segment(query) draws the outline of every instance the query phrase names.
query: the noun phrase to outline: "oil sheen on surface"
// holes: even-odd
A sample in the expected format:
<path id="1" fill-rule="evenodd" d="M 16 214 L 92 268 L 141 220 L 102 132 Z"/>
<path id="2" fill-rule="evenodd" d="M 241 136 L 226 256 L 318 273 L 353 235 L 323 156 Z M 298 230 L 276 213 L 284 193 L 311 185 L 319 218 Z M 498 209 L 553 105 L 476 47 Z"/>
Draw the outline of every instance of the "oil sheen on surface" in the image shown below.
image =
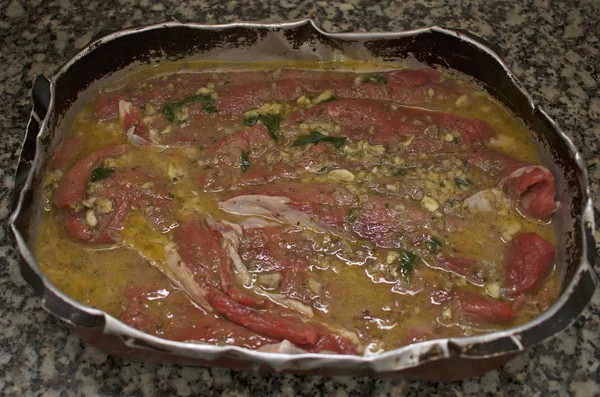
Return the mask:
<path id="1" fill-rule="evenodd" d="M 208 63 L 165 64 L 136 73 L 102 91 L 81 109 L 67 135 L 77 149 L 49 161 L 43 188 L 46 206 L 36 242 L 36 257 L 44 273 L 60 289 L 78 301 L 100 309 L 145 332 L 170 339 L 234 345 L 276 351 L 373 354 L 423 340 L 479 334 L 519 325 L 540 314 L 556 300 L 559 284 L 553 264 L 554 235 L 550 224 L 555 180 L 541 166 L 525 127 L 484 91 L 461 76 L 435 71 L 394 76 L 389 64 L 345 62 L 319 64 L 295 63 L 228 65 Z M 75 168 L 99 150 L 124 145 L 90 164 L 83 196 L 66 201 L 56 195 L 74 197 Z M 272 329 L 293 328 L 288 334 Z M 522 247 L 534 246 L 532 255 Z M 115 213 L 125 214 L 117 223 Z"/>

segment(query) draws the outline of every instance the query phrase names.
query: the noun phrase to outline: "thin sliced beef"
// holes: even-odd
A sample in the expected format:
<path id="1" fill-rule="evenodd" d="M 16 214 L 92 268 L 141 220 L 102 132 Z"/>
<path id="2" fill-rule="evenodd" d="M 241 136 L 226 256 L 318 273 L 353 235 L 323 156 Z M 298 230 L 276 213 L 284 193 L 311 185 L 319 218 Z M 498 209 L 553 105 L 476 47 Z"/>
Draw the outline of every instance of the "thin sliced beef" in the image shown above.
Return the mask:
<path id="1" fill-rule="evenodd" d="M 255 307 L 269 307 L 269 302 L 262 298 L 250 295 L 239 288 L 233 273 L 231 260 L 223 246 L 223 234 L 215 228 L 211 227 L 204 221 L 193 219 L 175 230 L 174 235 L 174 241 L 178 247 L 178 252 L 183 261 L 194 276 L 194 280 L 202 286 L 207 284 L 224 292 L 237 302 Z"/>
<path id="2" fill-rule="evenodd" d="M 511 305 L 507 302 L 485 298 L 475 292 L 461 291 L 456 293 L 455 297 L 450 304 L 453 305 L 458 314 L 459 318 L 466 320 L 470 322 L 482 325 L 489 324 L 506 324 L 511 322 L 514 318 L 514 311 Z"/>
<path id="3" fill-rule="evenodd" d="M 59 170 L 64 172 L 73 162 L 81 150 L 83 142 L 80 138 L 70 138 L 62 141 L 55 149 L 49 161 L 48 166 L 48 170 Z"/>
<path id="4" fill-rule="evenodd" d="M 479 286 L 483 286 L 484 282 L 482 271 L 475 260 L 459 256 L 438 254 L 435 258 L 435 262 L 432 264 L 433 266 L 458 275 L 464 278 L 474 284 Z"/>
<path id="5" fill-rule="evenodd" d="M 514 297 L 525 293 L 532 292 L 539 288 L 546 277 L 552 270 L 555 252 L 553 245 L 534 232 L 520 234 L 515 237 L 508 249 L 506 265 L 505 286 L 505 294 Z"/>
<path id="6" fill-rule="evenodd" d="M 153 172 L 142 170 L 115 170 L 109 177 L 97 183 L 95 187 L 89 189 L 89 196 L 84 200 L 78 200 L 75 207 L 63 211 L 63 224 L 67 232 L 73 237 L 83 242 L 94 244 L 115 243 L 114 234 L 122 229 L 129 213 L 134 209 L 141 209 L 149 223 L 157 230 L 166 232 L 173 228 L 175 224 L 172 214 L 172 200 L 164 186 L 160 184 L 160 180 Z M 88 211 L 93 211 L 96 224 L 90 224 Z"/>
<path id="7" fill-rule="evenodd" d="M 266 312 L 250 308 L 237 303 L 218 291 L 210 291 L 207 298 L 216 311 L 232 322 L 243 326 L 252 331 L 271 338 L 287 340 L 308 350 L 317 352 L 322 350 L 342 354 L 356 354 L 355 344 L 343 336 L 329 330 L 317 323 L 305 322 L 295 315 L 283 315 L 276 312 Z"/>
<path id="8" fill-rule="evenodd" d="M 215 314 L 206 312 L 196 306 L 180 291 L 176 290 L 166 282 L 148 285 L 141 283 L 136 284 L 127 290 L 127 308 L 120 318 L 124 323 L 153 335 L 178 341 L 189 341 L 205 343 L 216 345 L 232 345 L 255 349 L 265 345 L 270 345 L 278 341 L 253 332 L 246 328 L 230 322 Z"/>
<path id="9" fill-rule="evenodd" d="M 282 276 L 277 286 L 271 288 L 291 299 L 294 299 L 307 304 L 314 301 L 316 294 L 307 288 L 307 269 L 315 263 L 314 253 L 311 242 L 302 238 L 299 233 L 284 233 L 280 227 L 266 227 L 262 228 L 245 229 L 240 249 L 240 255 L 248 267 L 260 273 L 278 273 Z"/>
<path id="10" fill-rule="evenodd" d="M 288 125 L 304 121 L 327 121 L 336 123 L 342 127 L 341 135 L 345 136 L 355 141 L 365 140 L 374 145 L 392 146 L 394 150 L 409 153 L 431 153 L 453 151 L 474 145 L 487 143 L 496 133 L 484 121 L 464 118 L 445 113 L 418 108 L 392 105 L 384 102 L 366 99 L 346 99 L 326 103 L 306 110 L 301 110 L 290 114 L 287 120 Z M 446 139 L 447 134 L 453 135 L 450 143 Z"/>
<path id="11" fill-rule="evenodd" d="M 221 203 L 220 207 L 229 212 L 249 216 L 263 216 L 298 227 L 333 232 L 342 230 L 348 210 L 354 199 L 353 195 L 341 186 L 322 184 L 280 183 L 245 189 L 235 196 Z"/>
<path id="12" fill-rule="evenodd" d="M 482 170 L 507 192 L 511 200 L 515 202 L 522 214 L 535 219 L 544 220 L 551 216 L 557 208 L 555 181 L 554 177 L 550 171 L 544 167 L 527 163 L 490 149 L 478 149 L 465 155 L 468 163 Z"/>
<path id="13" fill-rule="evenodd" d="M 216 103 L 220 116 L 226 118 L 239 117 L 249 110 L 259 106 L 266 102 L 291 101 L 301 96 L 314 97 L 328 89 L 333 89 L 337 98 L 369 98 L 390 100 L 403 104 L 413 104 L 438 99 L 453 98 L 470 91 L 468 86 L 446 78 L 439 71 L 431 69 L 404 70 L 374 73 L 352 73 L 286 69 L 282 70 L 261 72 L 241 72 L 229 74 L 225 80 L 220 73 L 186 73 L 156 78 L 144 84 L 130 84 L 116 90 L 102 93 L 96 102 L 96 116 L 101 120 L 109 120 L 117 117 L 119 100 L 128 100 L 138 107 L 150 104 L 161 113 L 165 104 L 178 101 L 196 94 L 201 89 L 210 83 L 214 84 L 214 90 L 218 95 Z"/>
<path id="14" fill-rule="evenodd" d="M 57 206 L 62 209 L 70 209 L 70 207 L 85 198 L 87 186 L 91 179 L 93 171 L 104 159 L 120 155 L 127 149 L 127 145 L 118 145 L 101 149 L 90 154 L 77 162 L 65 175 L 58 187 L 54 196 L 54 201 Z"/>
<path id="15" fill-rule="evenodd" d="M 106 217 L 102 217 L 99 223 L 101 227 L 93 228 L 85 221 L 85 213 L 83 210 L 82 202 L 86 197 L 86 191 L 94 170 L 104 159 L 124 153 L 127 147 L 126 145 L 118 145 L 101 149 L 90 154 L 80 160 L 68 170 L 55 191 L 54 198 L 54 202 L 61 211 L 61 217 L 65 230 L 74 238 L 81 241 L 97 244 L 106 244 L 115 242 L 112 238 L 104 229 L 109 226 L 111 221 L 118 213 L 114 211 Z"/>
<path id="16" fill-rule="evenodd" d="M 352 230 L 360 236 L 373 242 L 378 246 L 384 248 L 398 248 L 405 247 L 407 242 L 411 244 L 422 240 L 422 235 L 419 231 L 428 227 L 431 221 L 429 213 L 414 202 L 406 200 L 376 196 L 371 196 L 368 201 L 359 209 L 353 209 L 349 216 L 352 221 Z"/>
<path id="17" fill-rule="evenodd" d="M 195 180 L 198 187 L 205 191 L 213 191 L 234 190 L 249 186 L 255 186 L 282 180 L 291 180 L 300 178 L 307 169 L 320 168 L 322 164 L 328 164 L 334 147 L 330 144 L 326 143 L 312 146 L 303 154 L 296 159 L 284 161 L 278 149 L 272 149 L 244 152 L 239 147 L 233 146 L 225 148 L 219 145 L 218 153 L 223 162 L 217 167 L 208 164 L 196 172 Z M 224 161 L 231 162 L 231 165 L 225 163 Z"/>

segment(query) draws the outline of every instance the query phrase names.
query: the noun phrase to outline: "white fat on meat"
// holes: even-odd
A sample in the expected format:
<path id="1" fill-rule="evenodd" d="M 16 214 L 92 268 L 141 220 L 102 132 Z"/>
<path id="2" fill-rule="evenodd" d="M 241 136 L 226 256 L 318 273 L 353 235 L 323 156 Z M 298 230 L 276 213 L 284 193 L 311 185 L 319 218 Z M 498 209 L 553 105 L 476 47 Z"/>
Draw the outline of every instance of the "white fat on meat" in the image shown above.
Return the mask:
<path id="1" fill-rule="evenodd" d="M 166 269 L 160 269 L 168 276 L 170 280 L 176 284 L 178 288 L 184 291 L 194 302 L 210 312 L 213 312 L 212 308 L 205 298 L 208 292 L 195 281 L 193 273 L 188 269 L 186 265 L 182 260 L 175 247 L 175 244 L 167 244 L 164 248 L 166 258 Z"/>
<path id="2" fill-rule="evenodd" d="M 136 129 L 136 125 L 132 125 L 126 132 L 127 137 L 129 142 L 134 145 L 139 146 L 149 146 L 154 149 L 161 151 L 166 149 L 170 147 L 169 145 L 161 145 L 154 142 L 148 140 L 140 136 L 135 133 Z M 119 119 L 122 125 L 124 123 L 125 115 L 132 114 L 134 105 L 130 102 L 121 100 L 119 102 Z"/>
<path id="3" fill-rule="evenodd" d="M 243 286 L 250 289 L 253 285 L 253 280 L 247 268 L 239 255 L 240 236 L 242 233 L 241 227 L 237 224 L 226 221 L 215 222 L 209 219 L 209 224 L 221 234 L 222 238 L 222 247 L 226 252 L 234 266 L 234 273 Z"/>
<path id="4" fill-rule="evenodd" d="M 234 214 L 248 216 L 261 216 L 304 229 L 308 229 L 319 233 L 328 232 L 339 236 L 339 232 L 330 226 L 322 222 L 317 221 L 310 215 L 303 212 L 292 209 L 286 204 L 290 202 L 288 197 L 259 195 L 242 195 L 219 203 L 219 208 L 227 212 Z"/>
<path id="5" fill-rule="evenodd" d="M 307 353 L 309 352 L 298 347 L 287 340 L 284 340 L 280 342 L 275 344 L 264 345 L 257 349 L 257 351 L 272 353 L 295 354 Z"/>
<path id="6" fill-rule="evenodd" d="M 222 246 L 231 260 L 234 266 L 234 272 L 238 279 L 246 288 L 250 288 L 257 294 L 267 298 L 273 302 L 279 305 L 290 309 L 296 311 L 309 317 L 315 317 L 311 307 L 306 305 L 299 301 L 289 298 L 284 295 L 275 293 L 268 292 L 259 287 L 254 287 L 253 278 L 242 260 L 239 254 L 240 237 L 243 232 L 240 225 L 226 221 L 222 221 L 216 222 L 209 218 L 208 223 L 223 236 L 223 241 Z"/>
<path id="7" fill-rule="evenodd" d="M 244 229 L 260 229 L 268 227 L 277 227 L 282 224 L 276 222 L 272 222 L 263 218 L 251 217 L 243 220 L 238 224 Z"/>
<path id="8" fill-rule="evenodd" d="M 505 208 L 510 204 L 504 193 L 501 189 L 494 187 L 495 188 L 486 189 L 478 192 L 467 198 L 463 202 L 462 207 L 472 212 L 496 212 L 500 209 Z"/>
<path id="9" fill-rule="evenodd" d="M 510 179 L 519 177 L 524 174 L 526 174 L 537 169 L 541 171 L 545 174 L 551 174 L 549 170 L 542 166 L 538 165 L 529 165 L 520 168 L 514 171 L 506 177 L 501 180 L 499 184 L 502 186 L 506 181 Z"/>
<path id="10" fill-rule="evenodd" d="M 300 313 L 310 318 L 314 317 L 314 313 L 312 307 L 308 306 L 297 300 L 291 299 L 282 294 L 268 292 L 261 288 L 258 287 L 254 288 L 254 292 L 261 296 L 265 297 L 277 304 Z"/>

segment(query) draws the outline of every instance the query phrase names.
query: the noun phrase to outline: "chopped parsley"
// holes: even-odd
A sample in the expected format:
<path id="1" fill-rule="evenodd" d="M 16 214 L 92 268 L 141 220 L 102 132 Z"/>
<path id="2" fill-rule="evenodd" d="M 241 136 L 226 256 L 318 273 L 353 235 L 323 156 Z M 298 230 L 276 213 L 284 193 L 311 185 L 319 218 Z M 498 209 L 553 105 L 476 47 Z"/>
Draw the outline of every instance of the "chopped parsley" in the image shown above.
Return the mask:
<path id="1" fill-rule="evenodd" d="M 406 250 L 402 250 L 398 252 L 399 254 L 398 258 L 399 264 L 398 270 L 401 275 L 405 277 L 408 277 L 414 268 L 417 262 L 418 256 L 411 252 Z"/>
<path id="2" fill-rule="evenodd" d="M 99 168 L 95 168 L 92 173 L 91 180 L 92 182 L 96 182 L 107 178 L 113 174 L 115 169 L 111 168 L 107 168 L 101 167 Z"/>
<path id="3" fill-rule="evenodd" d="M 380 85 L 386 85 L 387 83 L 387 79 L 384 78 L 381 74 L 377 73 L 375 73 L 375 74 L 369 77 L 369 80 L 374 82 Z"/>
<path id="4" fill-rule="evenodd" d="M 252 126 L 256 125 L 259 120 L 259 116 L 257 115 L 253 116 L 252 116 L 245 118 L 244 123 L 247 126 Z"/>
<path id="5" fill-rule="evenodd" d="M 346 137 L 336 137 L 325 135 L 318 131 L 314 130 L 309 133 L 310 134 L 300 136 L 296 139 L 292 145 L 292 147 L 296 147 L 303 146 L 307 144 L 316 144 L 320 142 L 329 142 L 333 144 L 337 148 L 341 148 L 346 140 Z"/>
<path id="6" fill-rule="evenodd" d="M 249 158 L 249 153 L 246 151 L 241 150 L 241 168 L 242 172 L 244 172 L 249 168 L 251 164 Z"/>
<path id="7" fill-rule="evenodd" d="M 397 177 L 401 177 L 406 175 L 407 173 L 407 171 L 403 169 L 399 169 L 394 172 L 393 176 Z"/>
<path id="8" fill-rule="evenodd" d="M 196 102 L 201 104 L 202 108 L 208 113 L 214 113 L 218 112 L 213 98 L 209 96 L 203 95 L 192 95 L 181 100 L 168 103 L 164 105 L 163 111 L 163 115 L 171 122 L 176 121 L 176 116 L 175 111 L 181 108 L 187 104 Z"/>
<path id="9" fill-rule="evenodd" d="M 347 216 L 347 219 L 350 224 L 354 223 L 357 220 L 358 216 L 357 211 L 354 209 L 350 209 Z"/>
<path id="10" fill-rule="evenodd" d="M 443 247 L 443 243 L 438 239 L 434 236 L 429 236 L 426 241 L 427 242 L 428 250 L 431 253 L 435 252 L 437 249 Z"/>
<path id="11" fill-rule="evenodd" d="M 457 177 L 458 178 L 455 178 L 454 182 L 457 187 L 467 187 L 472 184 L 472 181 L 468 180 L 470 179 L 465 179 Z"/>

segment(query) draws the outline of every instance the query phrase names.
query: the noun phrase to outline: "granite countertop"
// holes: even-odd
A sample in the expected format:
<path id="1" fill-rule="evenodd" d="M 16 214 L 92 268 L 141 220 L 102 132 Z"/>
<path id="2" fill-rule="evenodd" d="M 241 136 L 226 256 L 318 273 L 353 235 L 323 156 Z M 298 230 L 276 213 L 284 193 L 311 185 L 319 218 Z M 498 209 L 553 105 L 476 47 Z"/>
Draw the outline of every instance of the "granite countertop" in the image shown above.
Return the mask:
<path id="1" fill-rule="evenodd" d="M 433 0 L 316 2 L 303 0 L 215 1 L 122 0 L 118 2 L 60 0 L 41 2 L 0 0 L 0 37 L 2 41 L 0 56 L 0 119 L 2 126 L 0 145 L 0 367 L 0 395 L 167 395 L 326 395 L 345 396 L 374 395 L 562 395 L 591 396 L 600 394 L 600 294 L 596 293 L 590 306 L 569 329 L 523 354 L 500 369 L 480 377 L 460 382 L 440 383 L 343 377 L 299 377 L 290 375 L 237 372 L 231 370 L 137 363 L 115 359 L 84 343 L 40 308 L 40 301 L 18 271 L 18 254 L 6 225 L 14 170 L 30 109 L 29 91 L 33 80 L 40 72 L 49 75 L 102 29 L 117 29 L 175 19 L 182 22 L 223 23 L 243 20 L 258 21 L 281 21 L 304 17 L 314 18 L 327 31 L 366 31 L 403 30 L 432 25 L 466 29 L 498 45 L 507 62 L 533 96 L 575 141 L 588 165 L 594 194 L 597 198 L 600 187 L 600 89 L 598 82 L 600 59 L 600 3 L 593 0 L 507 2 L 480 0 L 447 1 Z M 598 202 L 594 212 L 599 220 Z"/>

